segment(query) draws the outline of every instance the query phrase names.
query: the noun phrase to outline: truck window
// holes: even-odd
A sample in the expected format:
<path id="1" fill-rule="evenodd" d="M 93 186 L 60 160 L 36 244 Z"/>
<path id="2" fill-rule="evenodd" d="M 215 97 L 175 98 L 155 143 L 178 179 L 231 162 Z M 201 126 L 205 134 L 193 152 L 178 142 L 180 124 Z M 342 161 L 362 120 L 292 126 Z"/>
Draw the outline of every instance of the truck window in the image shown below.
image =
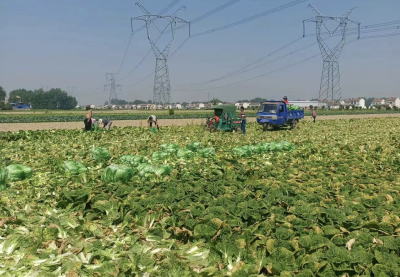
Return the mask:
<path id="1" fill-rule="evenodd" d="M 263 104 L 265 105 L 261 105 L 259 109 L 259 112 L 269 113 L 273 113 L 276 114 L 277 112 L 277 105 L 275 104 Z"/>
<path id="2" fill-rule="evenodd" d="M 279 111 L 280 113 L 284 111 L 284 109 L 282 105 L 279 106 Z"/>

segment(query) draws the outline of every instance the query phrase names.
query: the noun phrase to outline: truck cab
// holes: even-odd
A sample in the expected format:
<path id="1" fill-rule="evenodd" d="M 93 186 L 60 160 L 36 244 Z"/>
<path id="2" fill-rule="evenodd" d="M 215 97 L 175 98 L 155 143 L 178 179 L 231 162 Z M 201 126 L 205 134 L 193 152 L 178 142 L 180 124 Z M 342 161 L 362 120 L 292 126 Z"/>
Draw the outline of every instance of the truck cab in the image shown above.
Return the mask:
<path id="1" fill-rule="evenodd" d="M 304 118 L 304 111 L 300 110 L 292 111 L 288 111 L 287 104 L 283 101 L 269 101 L 261 103 L 259 110 L 257 114 L 257 123 L 263 126 L 263 128 L 266 132 L 270 127 L 276 129 L 282 126 L 289 126 L 293 129 L 297 127 L 297 123 L 298 123 L 300 119 Z"/>

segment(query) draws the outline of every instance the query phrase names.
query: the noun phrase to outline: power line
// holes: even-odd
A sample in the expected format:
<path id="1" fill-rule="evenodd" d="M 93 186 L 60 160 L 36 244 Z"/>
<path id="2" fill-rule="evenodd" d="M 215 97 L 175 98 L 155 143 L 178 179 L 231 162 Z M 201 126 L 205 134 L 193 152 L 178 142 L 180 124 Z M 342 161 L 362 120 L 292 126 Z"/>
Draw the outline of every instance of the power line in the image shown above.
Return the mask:
<path id="1" fill-rule="evenodd" d="M 186 85 L 190 86 L 199 86 L 210 83 L 227 78 L 235 75 L 250 67 L 251 66 L 256 64 L 277 53 L 294 44 L 303 38 L 299 37 L 292 41 L 275 50 L 252 62 L 236 70 L 226 74 L 218 78 L 217 78 L 210 80 L 197 83 L 189 84 Z"/>
<path id="2" fill-rule="evenodd" d="M 280 11 L 294 6 L 308 1 L 310 0 L 296 0 L 294 1 L 286 4 L 270 10 L 260 13 L 244 19 L 237 21 L 233 23 L 216 28 L 206 31 L 195 34 L 190 37 L 195 37 L 200 36 L 219 31 L 239 25 L 246 23 L 273 13 L 279 12 Z"/>
<path id="3" fill-rule="evenodd" d="M 213 87 L 200 89 L 196 89 L 192 90 L 190 89 L 184 91 L 191 91 L 195 92 L 200 91 L 211 90 L 221 88 L 223 88 L 239 84 L 257 79 L 263 77 L 267 76 L 280 71 L 284 70 L 303 63 L 312 59 L 320 55 L 321 54 L 317 53 L 313 55 L 300 61 L 293 63 L 278 69 L 270 71 L 266 73 L 252 77 L 239 81 L 231 83 L 224 85 Z M 349 44 L 352 43 L 357 40 L 352 40 L 345 44 Z"/>
<path id="4" fill-rule="evenodd" d="M 242 0 L 232 0 L 204 14 L 197 17 L 190 21 L 191 24 L 194 24 L 209 17 L 210 16 L 227 8 L 241 1 Z"/>
<path id="5" fill-rule="evenodd" d="M 305 2 L 310 1 L 308 0 L 296 0 L 294 1 L 286 4 L 270 10 L 264 12 L 244 19 L 230 24 L 204 32 L 189 36 L 172 54 L 173 57 L 189 40 L 191 38 L 198 36 L 203 35 L 214 32 L 233 27 L 262 17 L 280 11 Z M 207 18 L 203 16 L 198 17 L 197 22 L 205 18 Z M 230 1 L 232 5 L 238 2 Z M 133 86 L 139 84 L 137 83 L 133 84 L 128 86 Z M 214 10 L 218 10 L 218 11 L 223 10 L 218 8 L 217 8 Z M 217 11 L 210 13 L 213 14 Z"/>
<path id="6" fill-rule="evenodd" d="M 146 25 L 143 25 L 143 26 L 136 30 L 131 32 L 129 40 L 125 51 L 123 57 L 122 61 L 119 68 L 118 73 L 119 74 L 125 62 L 127 54 L 129 50 L 132 39 L 134 35 L 144 29 L 145 29 Z M 157 15 L 161 15 L 167 12 L 178 3 L 182 0 L 174 0 Z"/>
<path id="7" fill-rule="evenodd" d="M 249 64 L 239 69 L 226 74 L 221 77 L 199 83 L 187 84 L 189 86 L 198 87 L 214 82 L 230 77 L 236 76 L 236 75 L 245 73 L 258 68 L 279 60 L 294 54 L 312 46 L 318 42 L 314 42 L 291 52 L 275 59 L 262 64 L 257 66 L 252 67 L 246 70 L 244 70 L 252 65 L 256 64 L 265 59 L 271 56 L 292 45 L 302 38 L 298 38 L 293 41 L 264 56 Z M 400 26 L 395 26 L 393 27 L 389 27 L 378 29 L 366 30 L 362 32 L 362 34 L 367 33 L 377 32 L 395 29 L 400 29 Z M 378 24 L 363 26 L 366 28 L 370 27 L 377 26 L 377 27 L 387 25 L 388 23 L 380 23 Z M 348 35 L 354 35 L 358 34 L 358 32 L 353 32 Z M 336 35 L 334 36 L 327 37 L 324 39 L 328 39 L 331 37 L 340 36 L 342 35 Z M 184 91 L 185 89 L 174 90 L 177 91 Z M 399 21 L 394 21 L 389 23 L 392 24 Z"/>
<path id="8" fill-rule="evenodd" d="M 190 20 L 190 24 L 193 24 L 205 19 L 206 18 L 231 6 L 241 1 L 242 0 L 231 0 L 226 3 L 204 14 L 197 17 L 191 21 Z M 142 59 L 134 68 L 134 69 L 123 78 L 118 81 L 120 81 L 125 79 L 132 74 L 142 65 L 144 61 L 152 51 L 151 47 Z M 176 54 L 188 41 L 190 37 L 189 37 L 171 54 L 170 58 Z M 178 29 L 176 30 L 184 28 L 187 24 L 184 24 L 176 28 Z M 144 29 L 145 29 L 145 25 L 134 32 L 133 32 L 134 33 L 135 33 Z M 162 10 L 159 15 L 161 15 L 168 11 L 169 10 Z M 175 2 L 179 2 L 181 0 L 174 0 L 170 5 Z M 162 34 L 161 34 L 157 41 L 159 40 Z M 170 32 L 166 32 L 164 33 L 168 33 Z"/>

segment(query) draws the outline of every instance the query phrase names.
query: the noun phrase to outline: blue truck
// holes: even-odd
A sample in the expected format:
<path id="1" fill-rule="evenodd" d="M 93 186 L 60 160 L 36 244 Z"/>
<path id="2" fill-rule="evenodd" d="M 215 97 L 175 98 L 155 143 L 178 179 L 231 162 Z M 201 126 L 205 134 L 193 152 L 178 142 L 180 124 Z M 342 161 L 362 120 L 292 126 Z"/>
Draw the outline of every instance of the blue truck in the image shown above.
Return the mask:
<path id="1" fill-rule="evenodd" d="M 259 110 L 257 114 L 257 123 L 262 125 L 264 131 L 271 129 L 278 129 L 281 127 L 290 127 L 291 129 L 295 129 L 300 119 L 304 119 L 304 110 L 288 110 L 288 105 L 283 101 L 269 101 L 261 103 Z"/>
<path id="2" fill-rule="evenodd" d="M 18 103 L 10 103 L 12 111 L 13 110 L 29 110 L 31 109 L 31 105 L 30 104 Z"/>

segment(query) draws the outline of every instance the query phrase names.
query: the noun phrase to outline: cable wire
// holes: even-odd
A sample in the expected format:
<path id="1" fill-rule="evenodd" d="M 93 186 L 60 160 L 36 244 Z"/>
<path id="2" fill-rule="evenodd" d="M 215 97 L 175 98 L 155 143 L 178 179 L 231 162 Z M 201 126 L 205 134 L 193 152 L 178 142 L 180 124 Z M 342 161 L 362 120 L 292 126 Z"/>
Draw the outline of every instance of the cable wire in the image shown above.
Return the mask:
<path id="1" fill-rule="evenodd" d="M 206 31 L 195 34 L 190 37 L 195 37 L 200 36 L 219 31 L 239 25 L 246 23 L 273 13 L 279 12 L 280 11 L 294 6 L 308 1 L 310 0 L 296 0 L 291 2 L 273 9 L 260 13 L 244 19 L 237 21 L 233 23 L 216 28 Z"/>

